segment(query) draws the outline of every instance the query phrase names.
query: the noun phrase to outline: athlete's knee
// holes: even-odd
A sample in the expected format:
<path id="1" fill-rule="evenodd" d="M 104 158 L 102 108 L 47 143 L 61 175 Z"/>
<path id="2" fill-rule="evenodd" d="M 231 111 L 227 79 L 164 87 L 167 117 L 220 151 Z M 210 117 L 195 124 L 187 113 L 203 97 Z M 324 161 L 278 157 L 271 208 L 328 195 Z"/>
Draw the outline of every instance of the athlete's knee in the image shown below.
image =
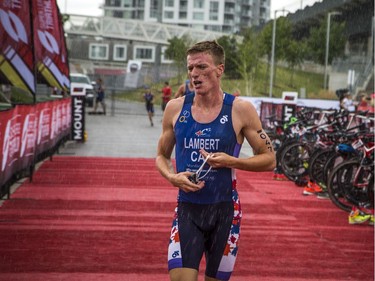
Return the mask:
<path id="1" fill-rule="evenodd" d="M 198 279 L 198 272 L 196 269 L 188 268 L 174 268 L 169 271 L 170 280 L 173 281 L 197 281 Z"/>
<path id="2" fill-rule="evenodd" d="M 221 281 L 221 280 L 214 278 L 210 278 L 212 277 L 205 276 L 205 281 Z"/>

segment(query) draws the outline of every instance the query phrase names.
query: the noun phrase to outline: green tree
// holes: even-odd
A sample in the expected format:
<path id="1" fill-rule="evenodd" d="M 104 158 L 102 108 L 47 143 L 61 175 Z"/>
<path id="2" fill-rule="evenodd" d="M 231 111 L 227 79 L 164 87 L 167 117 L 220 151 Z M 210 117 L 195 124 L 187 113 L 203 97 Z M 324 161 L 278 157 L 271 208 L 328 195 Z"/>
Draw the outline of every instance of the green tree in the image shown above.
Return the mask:
<path id="1" fill-rule="evenodd" d="M 61 14 L 61 20 L 63 25 L 67 22 L 69 21 L 70 17 L 70 15 L 66 14 Z"/>
<path id="2" fill-rule="evenodd" d="M 306 42 L 302 41 L 291 40 L 286 48 L 285 53 L 285 59 L 288 64 L 288 65 L 291 70 L 291 78 L 290 83 L 293 88 L 294 86 L 294 80 L 295 68 L 301 65 L 304 59 L 305 54 L 306 50 Z"/>
<path id="3" fill-rule="evenodd" d="M 325 19 L 321 21 L 319 26 L 311 29 L 309 38 L 307 39 L 307 43 L 309 55 L 313 61 L 322 65 L 325 65 L 326 46 L 327 20 Z M 345 26 L 345 23 L 339 23 L 331 19 L 330 29 L 329 52 L 328 63 L 331 64 L 332 60 L 343 55 L 345 47 L 345 38 L 343 34 Z"/>
<path id="4" fill-rule="evenodd" d="M 188 48 L 190 45 L 191 40 L 188 36 L 184 36 L 181 38 L 179 38 L 175 36 L 171 39 L 168 40 L 169 44 L 168 48 L 165 50 L 165 54 L 169 59 L 173 60 L 177 68 L 178 76 L 178 83 L 181 83 L 181 78 L 182 74 L 185 70 L 186 73 L 186 52 Z"/>
<path id="5" fill-rule="evenodd" d="M 238 58 L 235 62 L 237 66 L 239 72 L 242 78 L 245 82 L 246 96 L 252 96 L 253 82 L 259 58 L 259 54 L 258 41 L 257 35 L 253 31 L 249 29 L 244 35 L 243 42 L 238 45 Z"/>
<path id="6" fill-rule="evenodd" d="M 285 50 L 289 43 L 292 38 L 292 26 L 289 20 L 285 17 L 279 17 L 276 22 L 275 43 L 275 62 L 281 59 L 285 58 Z M 270 62 L 271 60 L 272 43 L 273 27 L 273 21 L 270 21 L 264 28 L 261 32 L 259 42 L 260 54 L 267 55 Z"/>
<path id="7" fill-rule="evenodd" d="M 286 51 L 287 53 L 289 43 L 292 41 L 292 25 L 289 20 L 285 17 L 280 17 L 276 19 L 275 43 L 274 64 L 277 65 L 277 61 L 284 59 L 286 59 Z M 269 64 L 267 66 L 267 73 L 270 73 L 269 68 L 270 63 L 271 65 L 272 53 L 272 45 L 273 27 L 274 21 L 272 20 L 264 27 L 260 34 L 259 43 L 259 51 L 260 55 L 267 55 Z M 276 73 L 274 73 L 274 80 L 276 83 Z"/>
<path id="8" fill-rule="evenodd" d="M 217 42 L 224 48 L 225 54 L 225 73 L 228 78 L 233 79 L 237 79 L 241 77 L 241 75 L 237 67 L 237 61 L 239 60 L 238 51 L 238 45 L 236 40 L 235 37 L 223 36 L 219 38 L 218 38 Z"/>

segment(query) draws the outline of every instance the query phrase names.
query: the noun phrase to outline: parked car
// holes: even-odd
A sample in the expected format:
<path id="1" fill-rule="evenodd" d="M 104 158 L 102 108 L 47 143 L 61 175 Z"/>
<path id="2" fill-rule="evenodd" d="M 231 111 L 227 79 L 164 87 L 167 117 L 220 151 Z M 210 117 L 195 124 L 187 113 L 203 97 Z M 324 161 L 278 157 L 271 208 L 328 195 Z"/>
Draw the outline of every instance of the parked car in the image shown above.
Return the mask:
<path id="1" fill-rule="evenodd" d="M 95 94 L 94 88 L 90 79 L 87 75 L 80 73 L 70 73 L 70 82 L 73 83 L 78 84 L 84 88 L 85 88 L 86 92 L 86 105 L 90 107 L 93 107 Z"/>

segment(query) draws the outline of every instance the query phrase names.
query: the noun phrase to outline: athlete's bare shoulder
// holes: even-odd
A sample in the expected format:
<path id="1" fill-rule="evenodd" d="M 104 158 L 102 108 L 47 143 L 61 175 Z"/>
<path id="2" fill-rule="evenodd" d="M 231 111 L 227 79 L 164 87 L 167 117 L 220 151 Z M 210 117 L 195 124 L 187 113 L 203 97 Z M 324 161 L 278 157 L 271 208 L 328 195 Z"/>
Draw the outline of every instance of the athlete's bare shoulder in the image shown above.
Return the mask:
<path id="1" fill-rule="evenodd" d="M 182 106 L 184 102 L 185 98 L 185 96 L 180 97 L 176 98 L 170 100 L 167 104 L 167 106 L 171 109 L 169 110 L 181 109 Z"/>
<path id="2" fill-rule="evenodd" d="M 181 111 L 185 99 L 184 95 L 183 97 L 176 98 L 171 100 L 168 102 L 164 112 L 164 115 L 163 120 L 168 120 L 174 124 L 177 119 L 179 114 Z"/>
<path id="3" fill-rule="evenodd" d="M 254 105 L 249 101 L 236 97 L 233 103 L 233 117 L 234 123 L 236 130 L 242 130 L 245 128 L 253 127 L 254 126 L 259 127 L 260 126 L 260 122 L 258 114 Z"/>
<path id="4" fill-rule="evenodd" d="M 252 114 L 257 114 L 256 110 L 253 104 L 249 101 L 245 100 L 241 98 L 236 97 L 233 103 L 233 108 L 235 112 L 241 114 L 245 115 Z"/>

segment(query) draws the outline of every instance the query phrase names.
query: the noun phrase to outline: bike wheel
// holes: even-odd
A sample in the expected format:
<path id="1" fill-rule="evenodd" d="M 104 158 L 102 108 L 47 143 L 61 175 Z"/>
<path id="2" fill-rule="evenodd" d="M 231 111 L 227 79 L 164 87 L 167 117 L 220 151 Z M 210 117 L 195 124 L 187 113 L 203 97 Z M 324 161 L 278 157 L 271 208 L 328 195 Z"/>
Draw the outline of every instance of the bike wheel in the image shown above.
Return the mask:
<path id="1" fill-rule="evenodd" d="M 278 172 L 282 172 L 281 165 L 280 163 L 282 154 L 285 149 L 292 143 L 296 143 L 297 141 L 294 139 L 285 139 L 285 140 L 281 145 L 276 152 L 276 169 Z"/>
<path id="2" fill-rule="evenodd" d="M 355 159 L 353 158 L 357 156 L 355 155 L 348 154 L 344 154 L 334 151 L 333 151 L 329 153 L 328 157 L 323 169 L 324 170 L 323 175 L 323 181 L 327 187 L 330 174 L 334 168 L 345 161 L 351 159 Z"/>
<path id="3" fill-rule="evenodd" d="M 298 142 L 298 143 L 291 144 L 285 148 L 281 156 L 280 163 L 282 171 L 289 180 L 294 181 L 308 174 L 309 160 L 310 150 L 308 144 Z"/>
<path id="4" fill-rule="evenodd" d="M 333 152 L 328 155 L 326 163 L 324 164 L 323 171 L 323 181 L 326 186 L 328 185 L 328 182 L 329 176 L 331 172 L 338 163 L 339 162 L 335 160 L 338 156 L 337 152 Z"/>
<path id="5" fill-rule="evenodd" d="M 373 206 L 373 200 L 372 196 L 374 192 L 373 181 L 373 174 L 370 176 L 371 171 L 360 166 L 359 160 L 347 160 L 336 166 L 332 171 L 329 177 L 328 184 L 328 189 L 329 197 L 336 206 L 345 211 L 350 212 L 353 205 L 358 206 Z M 368 178 L 370 179 L 367 184 L 363 185 L 363 179 Z M 362 183 L 361 187 L 358 187 L 359 183 Z"/>
<path id="6" fill-rule="evenodd" d="M 374 170 L 372 170 L 373 172 L 371 177 L 369 181 L 368 190 L 368 196 L 370 204 L 370 207 L 373 208 L 374 208 L 374 201 L 375 197 L 374 199 L 375 194 L 374 189 L 375 191 L 374 180 Z"/>
<path id="7" fill-rule="evenodd" d="M 329 148 L 327 149 L 323 149 L 321 148 L 314 152 L 309 161 L 309 174 L 310 180 L 312 180 L 319 184 L 319 185 L 324 184 L 324 167 L 325 165 L 330 152 L 333 150 Z"/>

